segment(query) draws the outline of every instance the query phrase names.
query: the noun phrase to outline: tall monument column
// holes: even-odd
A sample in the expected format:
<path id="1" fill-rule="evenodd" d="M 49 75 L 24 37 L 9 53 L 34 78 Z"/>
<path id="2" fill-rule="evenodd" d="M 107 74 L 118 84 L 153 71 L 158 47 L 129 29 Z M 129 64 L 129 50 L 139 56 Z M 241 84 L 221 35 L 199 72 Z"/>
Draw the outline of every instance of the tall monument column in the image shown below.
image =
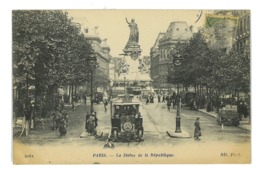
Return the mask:
<path id="1" fill-rule="evenodd" d="M 135 60 L 141 55 L 141 51 L 142 51 L 139 44 L 138 45 L 139 39 L 139 32 L 137 24 L 136 24 L 134 19 L 131 19 L 131 22 L 128 21 L 127 18 L 125 18 L 128 25 L 130 29 L 130 33 L 128 41 L 123 51 L 125 55 L 131 56 L 132 59 Z"/>

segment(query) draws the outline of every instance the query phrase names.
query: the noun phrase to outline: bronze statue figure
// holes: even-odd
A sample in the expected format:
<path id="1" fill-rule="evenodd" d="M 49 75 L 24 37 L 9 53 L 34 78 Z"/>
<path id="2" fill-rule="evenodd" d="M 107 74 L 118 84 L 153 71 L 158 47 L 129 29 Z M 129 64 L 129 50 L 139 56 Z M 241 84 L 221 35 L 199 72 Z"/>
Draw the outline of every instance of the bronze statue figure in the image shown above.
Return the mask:
<path id="1" fill-rule="evenodd" d="M 131 22 L 128 21 L 127 18 L 125 18 L 127 23 L 128 23 L 128 24 L 130 28 L 130 33 L 128 42 L 134 42 L 138 43 L 139 39 L 139 32 L 137 24 L 136 24 L 134 19 L 131 19 Z"/>

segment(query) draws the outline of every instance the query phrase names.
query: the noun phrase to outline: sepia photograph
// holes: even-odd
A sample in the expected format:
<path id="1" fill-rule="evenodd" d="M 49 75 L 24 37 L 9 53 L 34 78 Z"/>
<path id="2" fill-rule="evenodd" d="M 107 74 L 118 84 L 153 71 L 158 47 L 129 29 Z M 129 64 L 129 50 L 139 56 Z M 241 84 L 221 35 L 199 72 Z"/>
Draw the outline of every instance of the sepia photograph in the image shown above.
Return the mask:
<path id="1" fill-rule="evenodd" d="M 12 15 L 12 132 L 13 164 L 251 164 L 251 157 L 251 64 L 251 11 L 244 9 L 223 10 L 153 9 L 113 9 L 22 10 L 14 9 Z"/>

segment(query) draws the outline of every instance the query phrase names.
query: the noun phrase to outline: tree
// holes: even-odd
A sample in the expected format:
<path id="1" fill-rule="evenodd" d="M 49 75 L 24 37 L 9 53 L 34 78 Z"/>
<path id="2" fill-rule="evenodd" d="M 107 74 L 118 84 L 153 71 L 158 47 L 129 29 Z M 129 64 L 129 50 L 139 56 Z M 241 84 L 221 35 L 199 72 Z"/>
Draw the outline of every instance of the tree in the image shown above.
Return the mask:
<path id="1" fill-rule="evenodd" d="M 88 79 L 89 66 L 87 61 L 89 56 L 93 53 L 93 50 L 82 34 L 80 34 L 80 28 L 76 26 L 68 16 L 67 13 L 60 11 L 17 11 L 13 11 L 13 60 L 14 74 L 13 81 L 15 86 L 18 86 L 19 91 L 24 94 L 19 96 L 23 98 L 26 97 L 28 101 L 34 98 L 29 98 L 28 92 L 29 86 L 34 85 L 35 87 L 35 100 L 39 105 L 43 101 L 46 95 L 46 91 L 50 95 L 49 99 L 51 104 L 53 103 L 53 92 L 58 86 L 80 82 Z"/>
<path id="2" fill-rule="evenodd" d="M 200 32 L 195 34 L 194 35 L 189 41 L 187 44 L 182 44 L 180 43 L 176 44 L 175 51 L 173 55 L 181 55 L 179 56 L 183 58 L 181 65 L 182 66 L 176 66 L 172 65 L 172 73 L 170 73 L 168 79 L 171 83 L 176 84 L 182 84 L 185 86 L 195 86 L 199 84 L 204 84 L 205 82 L 206 77 L 210 72 L 211 70 L 207 67 L 211 65 L 210 59 L 208 57 L 209 50 L 207 46 L 206 42 L 202 34 Z"/>
<path id="3" fill-rule="evenodd" d="M 218 98 L 219 94 L 226 91 L 234 91 L 238 92 L 240 91 L 248 93 L 250 90 L 250 58 L 245 55 L 245 54 L 237 52 L 231 52 L 227 53 L 224 45 L 223 49 L 216 49 L 208 48 L 206 41 L 201 33 L 199 32 L 192 37 L 187 44 L 176 44 L 175 49 L 174 55 L 178 54 L 183 58 L 181 66 L 175 66 L 173 63 L 169 72 L 168 81 L 174 84 L 181 84 L 185 86 L 194 86 L 196 90 L 206 87 L 207 90 L 208 102 L 212 103 L 214 99 Z"/>

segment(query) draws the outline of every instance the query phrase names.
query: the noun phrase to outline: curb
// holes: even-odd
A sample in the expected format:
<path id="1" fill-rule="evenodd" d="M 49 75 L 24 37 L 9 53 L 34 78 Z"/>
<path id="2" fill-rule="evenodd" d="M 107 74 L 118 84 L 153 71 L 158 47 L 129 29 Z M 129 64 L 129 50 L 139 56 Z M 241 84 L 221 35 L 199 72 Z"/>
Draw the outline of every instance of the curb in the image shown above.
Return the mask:
<path id="1" fill-rule="evenodd" d="M 208 113 L 198 109 L 197 111 L 198 111 L 212 117 L 217 119 L 217 117 L 212 114 Z"/>

